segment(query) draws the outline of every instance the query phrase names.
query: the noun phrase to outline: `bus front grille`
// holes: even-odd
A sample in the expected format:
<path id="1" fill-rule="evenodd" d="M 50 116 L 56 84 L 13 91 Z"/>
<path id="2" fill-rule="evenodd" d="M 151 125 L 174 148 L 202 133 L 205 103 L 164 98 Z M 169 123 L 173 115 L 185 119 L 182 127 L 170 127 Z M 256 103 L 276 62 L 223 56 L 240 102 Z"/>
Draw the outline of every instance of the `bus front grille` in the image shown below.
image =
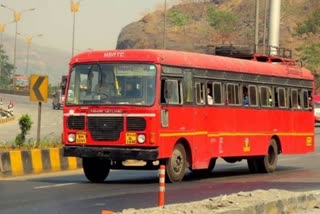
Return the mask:
<path id="1" fill-rule="evenodd" d="M 83 116 L 70 116 L 67 120 L 67 124 L 69 129 L 81 130 L 85 128 L 85 117 Z"/>
<path id="2" fill-rule="evenodd" d="M 146 127 L 146 122 L 145 118 L 139 117 L 128 117 L 127 120 L 127 131 L 144 131 Z"/>
<path id="3" fill-rule="evenodd" d="M 88 129 L 91 133 L 92 138 L 97 141 L 101 140 L 108 141 L 114 141 L 119 139 L 121 131 L 123 131 L 123 117 L 88 117 Z"/>

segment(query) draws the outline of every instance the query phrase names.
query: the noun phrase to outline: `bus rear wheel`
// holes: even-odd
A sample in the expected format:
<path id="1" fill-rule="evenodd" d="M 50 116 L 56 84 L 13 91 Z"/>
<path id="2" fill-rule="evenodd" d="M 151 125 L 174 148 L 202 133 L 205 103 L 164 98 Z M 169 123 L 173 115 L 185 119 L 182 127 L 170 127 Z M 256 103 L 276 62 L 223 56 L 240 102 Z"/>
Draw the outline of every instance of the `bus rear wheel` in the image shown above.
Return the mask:
<path id="1" fill-rule="evenodd" d="M 270 142 L 267 155 L 264 156 L 258 160 L 257 161 L 259 172 L 266 173 L 271 173 L 275 171 L 277 165 L 278 157 L 278 148 L 277 143 L 275 139 L 272 139 Z"/>
<path id="2" fill-rule="evenodd" d="M 107 177 L 110 171 L 110 165 L 111 161 L 106 159 L 90 158 L 83 158 L 82 160 L 83 170 L 86 177 L 90 182 L 97 183 L 102 183 Z"/>
<path id="3" fill-rule="evenodd" d="M 187 164 L 186 153 L 184 146 L 181 144 L 177 144 L 175 147 L 171 156 L 167 161 L 166 164 L 166 180 L 167 180 L 172 183 L 179 182 L 184 178 L 186 168 Z"/>
<path id="4" fill-rule="evenodd" d="M 276 142 L 273 138 L 270 142 L 268 149 L 268 154 L 264 156 L 248 158 L 247 161 L 248 167 L 250 172 L 253 173 L 271 173 L 275 171 L 277 165 L 278 157 L 278 147 Z"/>

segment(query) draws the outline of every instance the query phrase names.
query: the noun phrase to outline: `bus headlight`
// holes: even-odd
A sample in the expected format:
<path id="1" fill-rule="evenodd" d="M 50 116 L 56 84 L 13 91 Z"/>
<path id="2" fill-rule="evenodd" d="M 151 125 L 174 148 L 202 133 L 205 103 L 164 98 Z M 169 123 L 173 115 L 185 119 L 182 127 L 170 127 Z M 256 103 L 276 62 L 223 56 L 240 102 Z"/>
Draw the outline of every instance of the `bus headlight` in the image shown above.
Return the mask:
<path id="1" fill-rule="evenodd" d="M 145 143 L 146 138 L 144 134 L 139 134 L 137 138 L 138 142 L 138 143 L 143 144 L 141 143 Z"/>
<path id="2" fill-rule="evenodd" d="M 75 141 L 75 134 L 72 133 L 68 135 L 68 140 L 71 144 L 72 143 Z"/>

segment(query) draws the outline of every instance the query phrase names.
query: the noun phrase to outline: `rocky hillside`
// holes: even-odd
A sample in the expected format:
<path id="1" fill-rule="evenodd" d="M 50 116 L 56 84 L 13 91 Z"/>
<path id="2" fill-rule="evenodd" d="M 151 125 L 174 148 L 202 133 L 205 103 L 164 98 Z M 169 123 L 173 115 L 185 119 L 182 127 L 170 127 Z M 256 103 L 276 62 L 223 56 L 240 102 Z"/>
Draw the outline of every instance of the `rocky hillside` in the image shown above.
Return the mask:
<path id="1" fill-rule="evenodd" d="M 118 38 L 117 45 L 117 49 L 146 48 L 154 48 L 159 49 L 164 48 L 169 49 L 191 51 L 206 53 L 210 53 L 213 47 L 220 44 L 232 44 L 249 45 L 253 48 L 255 31 L 255 1 L 241 0 L 200 1 L 199 1 L 182 0 L 183 4 L 176 5 L 167 9 L 166 14 L 166 22 L 164 23 L 165 14 L 163 8 L 160 8 L 154 12 L 146 15 L 139 21 L 130 24 L 123 28 Z M 304 20 L 317 8 L 319 8 L 319 0 L 282 0 L 280 35 L 280 47 L 293 49 L 293 57 L 297 58 L 299 53 L 295 50 L 305 41 L 305 38 L 298 38 L 293 36 L 297 24 Z M 268 33 L 264 34 L 265 12 L 265 1 L 260 1 L 259 30 L 259 42 L 261 46 L 265 40 L 268 45 Z M 218 17 L 225 17 L 232 21 L 233 29 L 227 29 L 228 23 L 221 27 L 213 20 Z M 267 17 L 266 20 L 270 20 L 266 12 Z M 226 13 L 219 13 L 222 11 Z"/>

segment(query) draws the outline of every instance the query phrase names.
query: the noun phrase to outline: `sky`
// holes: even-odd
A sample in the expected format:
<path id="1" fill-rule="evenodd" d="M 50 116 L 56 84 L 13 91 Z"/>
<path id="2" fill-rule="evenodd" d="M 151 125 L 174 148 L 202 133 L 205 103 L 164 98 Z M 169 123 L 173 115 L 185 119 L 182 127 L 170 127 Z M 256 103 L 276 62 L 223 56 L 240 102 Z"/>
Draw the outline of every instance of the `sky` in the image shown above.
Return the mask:
<path id="1" fill-rule="evenodd" d="M 154 11 L 158 8 L 163 8 L 165 0 L 81 0 L 79 10 L 75 15 L 75 27 L 74 46 L 75 52 L 83 51 L 89 49 L 115 49 L 118 36 L 122 28 L 131 23 L 140 20 L 146 14 Z M 19 38 L 24 39 L 28 37 L 33 37 L 32 44 L 59 49 L 71 52 L 72 48 L 73 34 L 73 14 L 70 8 L 71 0 L 0 0 L 0 4 L 4 5 L 16 11 L 23 11 L 21 19 L 18 23 L 18 28 Z M 15 36 L 15 23 L 10 23 L 13 19 L 13 11 L 10 11 L 8 8 L 0 7 L 0 24 L 6 24 L 5 30 L 3 36 L 3 43 L 5 44 L 6 35 Z M 36 9 L 32 11 L 27 10 L 32 8 Z M 73 0 L 77 3 L 79 0 Z M 38 37 L 39 33 L 43 35 Z"/>

